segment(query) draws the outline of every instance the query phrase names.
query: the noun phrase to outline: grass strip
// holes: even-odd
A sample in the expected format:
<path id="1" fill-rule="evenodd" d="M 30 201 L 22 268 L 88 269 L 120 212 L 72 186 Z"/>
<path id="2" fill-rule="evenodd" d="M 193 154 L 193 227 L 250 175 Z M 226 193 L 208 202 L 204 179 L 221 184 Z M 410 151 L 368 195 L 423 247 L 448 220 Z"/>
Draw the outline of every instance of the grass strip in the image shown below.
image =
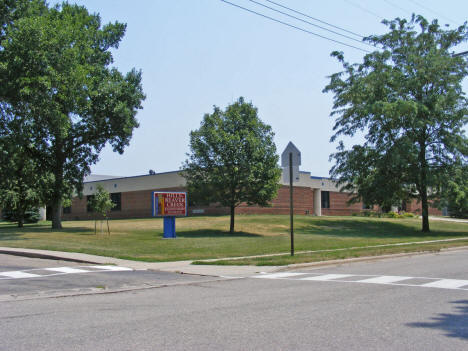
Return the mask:
<path id="1" fill-rule="evenodd" d="M 244 265 L 267 266 L 277 266 L 333 260 L 341 259 L 376 256 L 401 253 L 438 252 L 442 249 L 448 248 L 468 246 L 468 239 L 461 240 L 422 244 L 413 244 L 405 243 L 405 245 L 384 245 L 377 247 L 349 248 L 332 250 L 321 250 L 316 252 L 298 253 L 293 256 L 287 254 L 271 256 L 255 257 L 236 259 L 229 259 L 202 261 L 195 261 L 191 264 L 198 265 Z"/>

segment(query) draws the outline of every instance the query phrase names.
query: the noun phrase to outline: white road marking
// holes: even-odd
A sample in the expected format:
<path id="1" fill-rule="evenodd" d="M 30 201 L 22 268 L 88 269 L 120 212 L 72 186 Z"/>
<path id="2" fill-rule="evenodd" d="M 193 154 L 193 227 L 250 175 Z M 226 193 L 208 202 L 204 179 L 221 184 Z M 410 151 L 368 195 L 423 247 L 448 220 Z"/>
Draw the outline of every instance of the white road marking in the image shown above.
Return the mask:
<path id="1" fill-rule="evenodd" d="M 87 273 L 115 272 L 120 271 L 133 271 L 132 268 L 117 266 L 105 265 L 100 266 L 89 266 L 67 267 L 40 268 L 28 269 L 21 271 L 16 271 L 0 272 L 0 280 L 16 279 L 27 278 L 39 278 L 55 276 L 68 274 Z M 51 272 L 50 274 L 42 274 L 45 270 Z M 33 273 L 37 271 L 41 271 L 41 274 L 39 274 Z M 88 267 L 94 270 L 85 269 Z"/>
<path id="2" fill-rule="evenodd" d="M 0 276 L 4 276 L 10 278 L 16 278 L 14 279 L 21 278 L 27 278 L 40 277 L 40 275 L 28 273 L 20 271 L 12 271 L 8 272 L 2 272 L 1 271 Z"/>
<path id="3" fill-rule="evenodd" d="M 45 268 L 44 270 L 57 272 L 70 274 L 75 273 L 87 273 L 91 271 L 87 270 L 86 270 L 68 267 L 55 267 L 53 268 Z"/>
<path id="4" fill-rule="evenodd" d="M 380 277 L 368 278 L 370 279 L 359 280 L 360 283 L 369 283 L 382 284 L 386 284 L 398 282 L 405 280 L 412 279 L 412 277 L 402 276 L 378 276 Z"/>
<path id="5" fill-rule="evenodd" d="M 101 266 L 85 266 L 88 267 L 98 269 L 106 270 L 111 271 L 132 271 L 133 269 L 125 267 L 108 265 L 105 265 Z"/>
<path id="6" fill-rule="evenodd" d="M 311 277 L 301 278 L 298 280 L 309 280 L 322 281 L 326 281 L 335 279 L 344 278 L 352 276 L 353 275 L 347 274 L 324 274 L 326 275 L 322 275 Z"/>
<path id="7" fill-rule="evenodd" d="M 282 273 L 263 274 L 252 276 L 252 278 L 275 279 L 279 279 L 301 281 L 316 281 L 346 283 L 369 283 L 386 285 L 420 287 L 439 288 L 468 291 L 468 280 L 451 279 L 428 277 L 391 276 L 379 275 L 349 274 L 320 274 L 316 272 L 298 273 L 300 272 L 280 272 Z M 407 282 L 404 281 L 418 279 L 419 283 Z M 339 280 L 341 278 L 353 278 Z M 311 275 L 305 277 L 303 275 Z"/>
<path id="8" fill-rule="evenodd" d="M 445 279 L 444 279 L 440 280 L 439 280 L 429 283 L 424 284 L 421 286 L 428 287 L 441 288 L 450 289 L 459 288 L 464 286 L 468 286 L 468 280 Z"/>
<path id="9" fill-rule="evenodd" d="M 306 273 L 298 273 L 286 272 L 282 272 L 280 273 L 265 274 L 263 275 L 255 276 L 255 278 L 262 278 L 275 279 L 279 279 L 303 275 L 308 274 Z"/>

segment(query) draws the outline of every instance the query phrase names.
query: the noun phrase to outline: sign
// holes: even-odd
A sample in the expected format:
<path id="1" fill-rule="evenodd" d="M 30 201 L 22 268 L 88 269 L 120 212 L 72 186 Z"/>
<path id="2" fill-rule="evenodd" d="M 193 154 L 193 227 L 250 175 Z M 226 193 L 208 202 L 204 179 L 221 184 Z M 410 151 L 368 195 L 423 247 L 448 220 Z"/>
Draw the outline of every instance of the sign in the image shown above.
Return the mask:
<path id="1" fill-rule="evenodd" d="M 169 216 L 187 216 L 187 192 L 153 192 L 153 201 L 152 206 L 153 212 L 153 216 L 160 216 L 164 217 Z"/>
<path id="2" fill-rule="evenodd" d="M 290 141 L 281 155 L 281 165 L 283 168 L 283 181 L 289 184 L 290 180 L 290 171 L 289 169 L 291 165 L 293 175 L 292 179 L 294 183 L 299 181 L 299 167 L 301 164 L 301 153 L 297 147 Z M 292 154 L 292 161 L 290 166 L 290 154 Z"/>
<path id="3" fill-rule="evenodd" d="M 292 166 L 295 167 L 299 167 L 301 164 L 301 153 L 297 147 L 291 142 L 289 142 L 282 154 L 281 157 L 281 165 L 284 169 L 284 167 L 289 167 L 289 154 L 292 153 Z"/>
<path id="4" fill-rule="evenodd" d="M 293 182 L 299 182 L 300 178 L 299 173 L 299 168 L 298 166 L 294 166 L 292 167 L 293 175 Z M 289 176 L 290 174 L 289 167 L 284 167 L 283 170 L 282 174 L 283 176 L 283 180 L 285 183 L 289 183 L 290 181 Z"/>

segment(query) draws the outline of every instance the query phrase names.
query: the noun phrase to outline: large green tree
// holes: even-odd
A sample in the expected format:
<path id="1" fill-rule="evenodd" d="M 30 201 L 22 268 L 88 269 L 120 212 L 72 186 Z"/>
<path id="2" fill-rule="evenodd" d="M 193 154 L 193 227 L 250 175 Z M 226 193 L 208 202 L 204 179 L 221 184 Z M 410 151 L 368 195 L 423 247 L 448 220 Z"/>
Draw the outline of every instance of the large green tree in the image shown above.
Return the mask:
<path id="1" fill-rule="evenodd" d="M 10 105 L 17 116 L 29 121 L 34 132 L 31 142 L 35 149 L 35 161 L 52 175 L 53 186 L 45 198 L 52 209 L 52 228 L 61 228 L 61 210 L 63 201 L 75 191 L 81 192 L 84 176 L 89 174 L 91 165 L 97 162 L 100 151 L 108 143 L 120 154 L 128 144 L 134 128 L 139 127 L 135 117 L 144 97 L 141 84 L 141 72 L 133 70 L 124 75 L 110 65 L 113 61 L 111 49 L 116 49 L 124 35 L 126 26 L 118 22 L 102 25 L 99 14 L 90 14 L 85 7 L 64 3 L 60 6 L 44 9 L 38 14 L 21 16 L 6 25 L 0 51 L 0 100 Z M 36 148 L 39 144 L 47 147 Z"/>
<path id="2" fill-rule="evenodd" d="M 332 115 L 335 119 L 334 132 L 331 141 L 340 140 L 337 153 L 331 156 L 337 162 L 330 172 L 345 188 L 355 191 L 358 197 L 365 198 L 372 190 L 388 196 L 390 204 L 395 198 L 415 197 L 420 201 L 422 209 L 422 231 L 429 232 L 428 208 L 431 195 L 436 197 L 437 181 L 444 181 L 442 175 L 453 166 L 456 159 L 467 160 L 467 140 L 463 129 L 467 122 L 468 104 L 461 84 L 468 72 L 468 65 L 464 57 L 453 57 L 453 48 L 468 39 L 467 24 L 452 30 L 441 28 L 436 20 L 429 22 L 421 16 L 413 16 L 411 20 L 398 19 L 382 22 L 390 28 L 386 34 L 370 36 L 364 40 L 380 48 L 364 57 L 362 63 L 350 64 L 345 61 L 342 53 L 336 52 L 332 53 L 343 65 L 344 71 L 333 74 L 324 92 L 334 92 L 334 102 Z M 362 132 L 366 141 L 347 150 L 343 137 L 351 137 Z"/>
<path id="3" fill-rule="evenodd" d="M 240 203 L 255 204 L 265 206 L 277 195 L 281 170 L 278 166 L 278 157 L 273 139 L 274 134 L 269 126 L 265 124 L 259 119 L 257 109 L 241 97 L 234 103 L 223 110 L 215 106 L 213 113 L 205 115 L 199 129 L 190 133 L 190 151 L 189 158 L 184 165 L 184 175 L 186 179 L 190 198 L 196 203 L 217 203 L 230 208 L 230 232 L 234 233 L 234 219 L 235 209 Z"/>
<path id="4" fill-rule="evenodd" d="M 448 214 L 453 217 L 464 218 L 468 218 L 468 164 L 463 164 L 460 160 L 443 176 L 445 180 L 439 192 L 441 194 L 440 199 L 438 202 L 440 207 L 444 207 L 448 209 Z"/>
<path id="5" fill-rule="evenodd" d="M 39 206 L 44 205 L 44 195 L 47 188 L 49 179 L 43 170 L 30 152 L 33 148 L 31 144 L 32 134 L 31 128 L 23 119 L 11 114 L 7 106 L 0 105 L 1 114 L 0 127 L 0 169 L 1 173 L 0 182 L 0 206 L 5 210 L 12 213 L 20 228 L 23 226 L 27 211 L 36 211 Z"/>

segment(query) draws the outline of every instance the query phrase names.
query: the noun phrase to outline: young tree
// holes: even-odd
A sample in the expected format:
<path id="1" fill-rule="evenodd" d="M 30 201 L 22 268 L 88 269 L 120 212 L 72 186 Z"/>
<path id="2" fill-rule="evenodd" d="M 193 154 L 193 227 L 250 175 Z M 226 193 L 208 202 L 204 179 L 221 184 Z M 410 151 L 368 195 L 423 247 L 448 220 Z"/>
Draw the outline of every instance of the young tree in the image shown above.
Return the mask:
<path id="1" fill-rule="evenodd" d="M 96 192 L 92 200 L 91 206 L 93 210 L 96 214 L 100 215 L 101 219 L 101 233 L 102 231 L 102 220 L 105 219 L 107 223 L 108 234 L 110 235 L 108 212 L 115 206 L 110 197 L 110 194 L 101 185 L 97 185 Z M 96 233 L 96 224 L 97 218 L 95 218 L 95 235 Z"/>
<path id="2" fill-rule="evenodd" d="M 273 139 L 274 134 L 269 126 L 263 123 L 258 117 L 257 109 L 250 103 L 246 103 L 241 96 L 236 102 L 228 106 L 224 111 L 215 106 L 212 114 L 205 114 L 199 129 L 190 133 L 190 154 L 184 165 L 184 176 L 187 180 L 188 191 L 192 200 L 196 203 L 219 203 L 230 208 L 230 233 L 234 233 L 234 217 L 235 209 L 240 203 L 255 204 L 266 206 L 277 194 L 281 171 L 278 165 L 278 157 Z"/>
<path id="3" fill-rule="evenodd" d="M 53 175 L 53 185 L 47 199 L 52 208 L 52 228 L 61 228 L 61 211 L 63 200 L 71 197 L 74 191 L 81 192 L 84 176 L 90 172 L 90 166 L 95 163 L 102 148 L 108 143 L 120 154 L 128 144 L 134 128 L 139 127 L 135 117 L 144 97 L 141 84 L 141 73 L 133 70 L 125 75 L 110 66 L 113 62 L 111 49 L 116 49 L 125 32 L 125 25 L 117 22 L 102 26 L 99 15 L 90 13 L 82 6 L 64 3 L 60 6 L 48 8 L 38 15 L 21 17 L 11 24 L 14 30 L 6 30 L 0 53 L 0 98 L 18 111 L 17 117 L 30 118 L 34 131 L 31 144 L 48 146 L 36 151 L 36 160 Z"/>
<path id="4" fill-rule="evenodd" d="M 468 31 L 466 23 L 454 30 L 442 29 L 436 20 L 430 23 L 421 16 L 413 16 L 411 20 L 399 19 L 382 22 L 390 28 L 388 34 L 371 36 L 364 40 L 382 49 L 366 55 L 361 64 L 350 64 L 345 61 L 342 53 L 336 52 L 332 53 L 343 65 L 344 71 L 332 75 L 323 92 L 334 92 L 334 102 L 332 116 L 336 118 L 332 141 L 361 132 L 365 133 L 365 144 L 347 150 L 342 139 L 337 152 L 330 157 L 337 161 L 330 174 L 363 198 L 370 187 L 391 197 L 404 197 L 415 196 L 422 204 L 422 232 L 429 232 L 428 214 L 429 198 L 437 187 L 437 179 L 451 167 L 455 159 L 467 159 L 467 141 L 463 128 L 467 121 L 468 106 L 461 84 L 468 72 L 468 65 L 464 58 L 453 56 L 452 48 L 468 39 Z M 359 164 L 360 153 L 365 155 L 363 164 Z"/>

